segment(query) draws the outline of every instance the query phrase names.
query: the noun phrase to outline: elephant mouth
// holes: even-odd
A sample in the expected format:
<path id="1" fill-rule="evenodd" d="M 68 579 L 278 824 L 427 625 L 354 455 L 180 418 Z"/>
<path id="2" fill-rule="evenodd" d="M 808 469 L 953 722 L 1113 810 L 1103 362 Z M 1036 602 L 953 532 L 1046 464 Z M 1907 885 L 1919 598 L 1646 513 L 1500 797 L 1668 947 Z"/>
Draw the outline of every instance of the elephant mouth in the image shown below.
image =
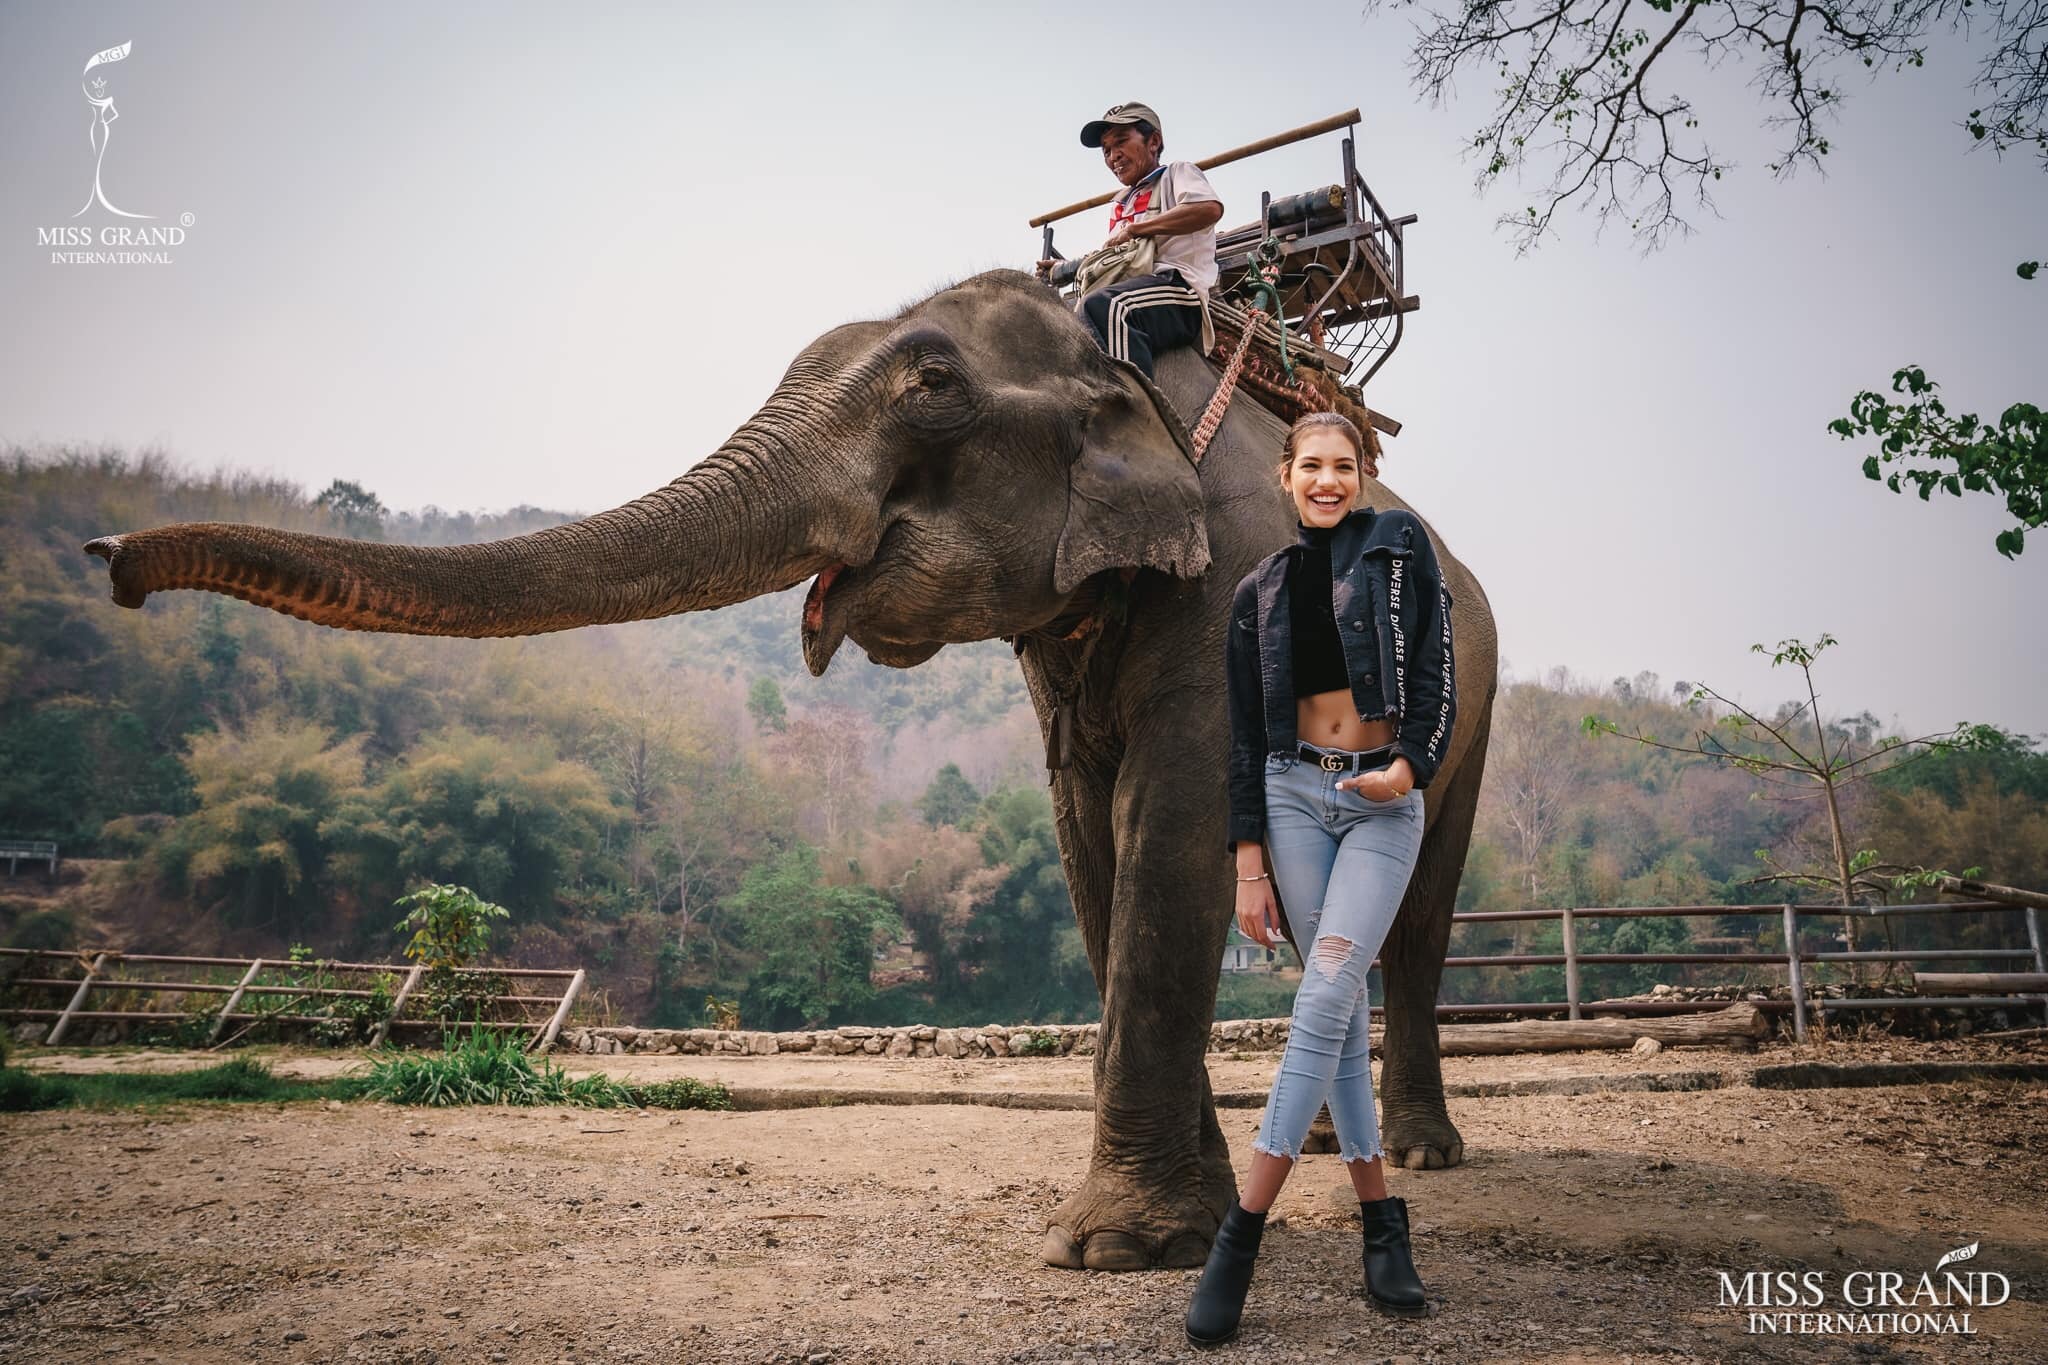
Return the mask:
<path id="1" fill-rule="evenodd" d="M 845 637 L 853 606 L 852 596 L 842 591 L 835 599 L 831 589 L 849 567 L 843 563 L 827 567 L 814 579 L 806 597 L 801 620 L 802 649 L 806 665 L 813 676 L 823 676 L 831 660 Z"/>
<path id="2" fill-rule="evenodd" d="M 824 569 L 814 578 L 805 600 L 801 623 L 802 650 L 807 668 L 815 676 L 823 676 L 842 642 L 860 625 L 855 619 L 861 599 L 860 585 L 850 580 L 859 573 L 843 562 Z M 871 638 L 864 632 L 854 637 L 874 664 L 905 669 L 921 663 L 943 648 L 944 641 L 906 640 L 876 634 Z"/>

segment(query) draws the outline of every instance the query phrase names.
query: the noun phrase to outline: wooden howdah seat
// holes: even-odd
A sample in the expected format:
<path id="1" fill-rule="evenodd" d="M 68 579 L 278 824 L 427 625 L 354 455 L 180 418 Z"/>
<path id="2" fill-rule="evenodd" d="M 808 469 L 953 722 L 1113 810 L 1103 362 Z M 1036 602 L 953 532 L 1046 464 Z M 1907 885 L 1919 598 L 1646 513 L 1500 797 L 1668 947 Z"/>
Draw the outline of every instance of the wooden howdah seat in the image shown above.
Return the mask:
<path id="1" fill-rule="evenodd" d="M 1378 434 L 1397 435 L 1401 424 L 1366 404 L 1363 389 L 1400 344 L 1406 315 L 1421 307 L 1421 299 L 1406 290 L 1404 232 L 1418 220 L 1388 215 L 1356 169 L 1354 139 L 1347 130 L 1341 141 L 1341 178 L 1334 183 L 1280 198 L 1262 192 L 1259 219 L 1217 231 L 1219 283 L 1209 298 L 1218 344 L 1211 358 L 1221 365 L 1237 350 L 1251 296 L 1243 288 L 1263 242 L 1272 237 L 1277 252 L 1279 305 L 1288 330 L 1287 355 L 1294 375 L 1286 374 L 1270 323 L 1251 348 L 1242 381 L 1269 407 L 1289 421 L 1307 411 L 1339 410 L 1356 419 L 1376 448 Z M 1235 149 L 1197 163 L 1204 171 L 1326 133 L 1350 129 L 1361 120 L 1357 110 Z M 1052 282 L 1072 293 L 1073 262 L 1061 258 L 1053 244 L 1052 222 L 1109 202 L 1115 195 L 1105 194 L 1030 220 L 1043 230 L 1041 256 L 1058 261 Z"/>

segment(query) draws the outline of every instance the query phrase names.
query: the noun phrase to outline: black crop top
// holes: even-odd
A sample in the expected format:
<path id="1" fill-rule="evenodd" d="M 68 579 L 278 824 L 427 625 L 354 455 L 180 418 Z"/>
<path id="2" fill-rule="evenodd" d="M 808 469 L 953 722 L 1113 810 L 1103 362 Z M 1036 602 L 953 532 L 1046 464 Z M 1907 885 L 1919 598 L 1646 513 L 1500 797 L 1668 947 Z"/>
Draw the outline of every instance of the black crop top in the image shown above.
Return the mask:
<path id="1" fill-rule="evenodd" d="M 1291 643 L 1294 691 L 1297 698 L 1333 691 L 1350 691 L 1350 681 L 1333 612 L 1334 592 L 1329 547 L 1336 528 L 1304 528 L 1308 543 L 1300 550 L 1290 586 Z"/>

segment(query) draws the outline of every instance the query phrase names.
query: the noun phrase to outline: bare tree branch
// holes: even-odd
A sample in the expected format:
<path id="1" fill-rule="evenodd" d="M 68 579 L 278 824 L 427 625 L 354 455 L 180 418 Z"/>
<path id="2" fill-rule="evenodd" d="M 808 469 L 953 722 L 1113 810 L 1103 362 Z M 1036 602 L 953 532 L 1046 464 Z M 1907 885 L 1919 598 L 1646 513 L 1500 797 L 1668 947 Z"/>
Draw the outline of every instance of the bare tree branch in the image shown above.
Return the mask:
<path id="1" fill-rule="evenodd" d="M 1780 177 L 1822 166 L 1846 76 L 1921 66 L 1929 37 L 1945 29 L 1991 45 L 1978 68 L 1973 86 L 1985 102 L 1962 122 L 1974 138 L 1999 150 L 2032 143 L 2048 167 L 2048 0 L 1419 0 L 1368 0 L 1365 12 L 1414 7 L 1423 11 L 1410 61 L 1416 86 L 1441 104 L 1464 72 L 1488 71 L 1500 80 L 1491 117 L 1467 142 L 1482 191 L 1507 175 L 1540 174 L 1542 189 L 1535 201 L 1499 220 L 1524 252 L 1551 233 L 1556 212 L 1573 202 L 1592 212 L 1600 229 L 1620 218 L 1646 252 L 1694 230 L 1687 214 L 1713 211 L 1711 185 L 1733 166 L 1710 148 L 1678 80 L 1729 64 L 1747 70 L 1767 110 L 1762 124 L 1783 137 L 1769 169 Z"/>

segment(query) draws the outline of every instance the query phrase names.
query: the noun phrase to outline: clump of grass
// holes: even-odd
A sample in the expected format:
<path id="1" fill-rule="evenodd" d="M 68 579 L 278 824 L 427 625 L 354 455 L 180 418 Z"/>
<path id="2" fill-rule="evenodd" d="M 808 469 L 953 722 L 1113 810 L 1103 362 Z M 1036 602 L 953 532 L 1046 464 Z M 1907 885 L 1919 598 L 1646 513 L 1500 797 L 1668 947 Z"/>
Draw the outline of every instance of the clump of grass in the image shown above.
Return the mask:
<path id="1" fill-rule="evenodd" d="M 107 1073 L 72 1075 L 34 1073 L 12 1068 L 0 1070 L 0 1110 L 17 1112 L 61 1108 L 106 1108 L 143 1107 L 186 1101 L 245 1103 L 254 1102 L 282 1102 L 353 1097 L 361 1083 L 346 1078 L 323 1082 L 278 1077 L 265 1064 L 241 1057 L 216 1066 L 195 1070 L 153 1074 Z"/>
<path id="2" fill-rule="evenodd" d="M 0 1112 L 19 1112 L 59 1107 L 45 1078 L 32 1073 L 12 1068 L 0 1069 Z"/>
<path id="3" fill-rule="evenodd" d="M 722 1084 L 701 1082 L 687 1077 L 674 1080 L 629 1086 L 629 1092 L 641 1107 L 680 1110 L 695 1109 L 719 1111 L 729 1111 L 734 1107 L 730 1092 Z"/>
<path id="4" fill-rule="evenodd" d="M 376 1061 L 363 1084 L 366 1095 L 399 1104 L 435 1107 L 476 1104 L 527 1106 L 558 1105 L 593 1108 L 654 1107 L 677 1109 L 731 1109 L 730 1095 L 723 1086 L 682 1079 L 643 1086 L 625 1085 L 599 1073 L 572 1078 L 564 1069 L 542 1057 L 538 1065 L 515 1039 L 499 1031 L 474 1028 L 458 1043 L 444 1033 L 444 1050 L 438 1054 L 400 1055 Z"/>
<path id="5" fill-rule="evenodd" d="M 564 1070 L 544 1058 L 538 1067 L 517 1041 L 496 1030 L 474 1028 L 458 1043 L 444 1033 L 444 1050 L 438 1054 L 403 1054 L 373 1062 L 364 1090 L 371 1097 L 399 1104 L 435 1107 L 477 1104 L 560 1105 L 601 1108 L 630 1105 L 622 1086 L 601 1074 L 572 1080 Z"/>
<path id="6" fill-rule="evenodd" d="M 1009 1051 L 1014 1056 L 1045 1056 L 1056 1055 L 1059 1050 L 1059 1035 L 1048 1031 L 1033 1031 L 1027 1034 L 1012 1034 L 1009 1041 Z"/>
<path id="7" fill-rule="evenodd" d="M 459 1043 L 446 1033 L 441 1054 L 396 1054 L 374 1062 L 368 1074 L 315 1081 L 279 1077 L 263 1062 L 241 1057 L 201 1070 L 149 1074 L 115 1073 L 68 1075 L 32 1072 L 0 1065 L 0 1112 L 77 1108 L 143 1107 L 183 1101 L 243 1103 L 375 1099 L 416 1106 L 501 1105 L 729 1110 L 734 1106 L 726 1087 L 687 1078 L 632 1086 L 599 1074 L 575 1077 L 543 1058 L 538 1065 L 524 1053 L 517 1039 L 496 1030 L 475 1029 Z"/>

